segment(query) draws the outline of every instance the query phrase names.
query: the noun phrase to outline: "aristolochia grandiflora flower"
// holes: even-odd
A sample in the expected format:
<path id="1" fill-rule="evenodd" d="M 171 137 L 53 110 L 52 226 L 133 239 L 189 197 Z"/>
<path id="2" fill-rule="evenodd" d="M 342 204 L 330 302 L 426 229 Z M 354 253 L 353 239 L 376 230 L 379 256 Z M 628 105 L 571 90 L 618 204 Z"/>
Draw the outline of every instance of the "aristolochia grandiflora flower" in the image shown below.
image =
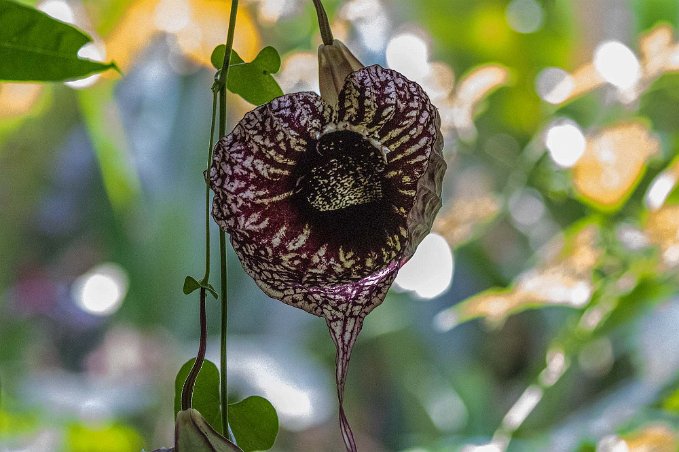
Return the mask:
<path id="1" fill-rule="evenodd" d="M 214 192 L 213 217 L 230 235 L 232 244 L 246 271 L 267 295 L 325 319 L 337 348 L 337 380 L 342 431 L 348 449 L 355 450 L 355 444 L 342 407 L 343 387 L 351 350 L 366 315 L 382 302 L 399 269 L 413 254 L 417 246 L 430 230 L 435 215 L 440 207 L 441 182 L 446 166 L 441 153 L 443 143 L 439 128 L 439 116 L 421 87 L 397 72 L 377 66 L 362 68 L 355 57 L 342 73 L 323 68 L 323 56 L 331 52 L 340 52 L 330 61 L 338 61 L 351 54 L 337 40 L 321 51 L 321 86 L 323 98 L 311 92 L 288 94 L 247 113 L 229 135 L 221 139 L 215 149 L 209 181 Z M 337 79 L 344 82 L 333 91 Z"/>

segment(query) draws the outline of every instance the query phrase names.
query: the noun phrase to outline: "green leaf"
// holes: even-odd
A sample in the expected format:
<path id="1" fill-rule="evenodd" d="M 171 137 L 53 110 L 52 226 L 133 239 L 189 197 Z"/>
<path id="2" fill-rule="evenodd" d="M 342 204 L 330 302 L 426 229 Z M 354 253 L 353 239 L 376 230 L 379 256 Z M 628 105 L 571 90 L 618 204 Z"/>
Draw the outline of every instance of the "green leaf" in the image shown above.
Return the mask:
<path id="1" fill-rule="evenodd" d="M 219 44 L 213 51 L 211 55 L 211 62 L 214 68 L 218 70 L 222 68 L 226 47 L 224 44 Z M 236 51 L 232 49 L 230 61 L 230 67 L 235 65 L 245 63 L 242 59 L 237 53 Z"/>
<path id="2" fill-rule="evenodd" d="M 229 441 L 213 429 L 196 409 L 188 409 L 178 413 L 176 421 L 176 436 L 175 451 L 206 452 L 218 452 L 241 451 L 241 449 Z"/>
<path id="3" fill-rule="evenodd" d="M 203 413 L 208 423 L 214 427 L 217 431 L 221 431 L 221 421 L 219 383 L 220 381 L 219 372 L 216 365 L 209 360 L 205 360 L 197 377 L 194 388 L 192 400 L 192 407 Z M 181 409 L 181 394 L 184 383 L 195 361 L 194 357 L 183 365 L 176 376 L 175 383 L 175 395 L 174 404 L 175 416 Z"/>
<path id="4" fill-rule="evenodd" d="M 239 402 L 229 405 L 229 424 L 238 445 L 244 452 L 264 450 L 267 450 L 273 447 L 279 428 L 278 419 L 275 409 L 269 401 L 264 398 L 257 396 L 251 396 Z"/>
<path id="5" fill-rule="evenodd" d="M 52 18 L 46 14 L 30 7 L 7 0 L 0 0 L 0 80 L 29 81 L 58 81 L 84 77 L 92 73 L 116 67 L 113 63 L 103 63 L 77 57 L 82 46 L 91 41 L 91 38 L 76 28 Z"/>
<path id="6" fill-rule="evenodd" d="M 222 68 L 226 47 L 224 44 L 219 44 L 213 51 L 211 55 L 211 62 L 214 68 L 218 70 Z M 243 61 L 237 53 L 232 49 L 230 61 L 230 66 L 237 64 L 243 63 Z"/>
<path id="7" fill-rule="evenodd" d="M 186 276 L 185 281 L 183 286 L 183 290 L 184 294 L 188 295 L 197 290 L 201 287 L 200 283 L 194 278 L 190 276 Z"/>
<path id="8" fill-rule="evenodd" d="M 263 48 L 252 62 L 246 63 L 233 49 L 231 55 L 227 88 L 249 102 L 256 105 L 262 105 L 283 94 L 282 90 L 271 74 L 280 71 L 281 61 L 280 56 L 274 47 Z M 225 52 L 225 45 L 220 45 L 215 48 L 211 56 L 212 63 L 217 69 L 221 69 Z"/>
<path id="9" fill-rule="evenodd" d="M 197 290 L 201 288 L 205 288 L 209 292 L 212 294 L 215 299 L 218 299 L 218 295 L 216 291 L 211 284 L 202 281 L 200 282 L 194 278 L 190 276 L 186 276 L 183 287 L 184 294 L 188 295 Z"/>

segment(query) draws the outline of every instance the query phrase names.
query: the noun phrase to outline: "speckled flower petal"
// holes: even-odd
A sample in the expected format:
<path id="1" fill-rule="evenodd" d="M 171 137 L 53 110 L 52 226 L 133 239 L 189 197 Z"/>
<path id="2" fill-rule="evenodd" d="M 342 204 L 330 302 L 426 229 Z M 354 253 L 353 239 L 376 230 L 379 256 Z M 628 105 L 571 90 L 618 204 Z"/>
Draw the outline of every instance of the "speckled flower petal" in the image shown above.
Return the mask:
<path id="1" fill-rule="evenodd" d="M 329 127 L 344 127 L 365 131 L 383 147 L 387 158 L 386 176 L 396 188 L 390 196 L 395 209 L 407 218 L 406 223 L 401 231 L 407 245 L 404 253 L 406 260 L 413 254 L 415 249 L 431 229 L 433 220 L 441 205 L 440 198 L 442 180 L 447 166 L 442 156 L 443 140 L 440 130 L 440 116 L 422 88 L 396 71 L 374 65 L 352 73 L 347 79 L 340 95 L 335 120 Z"/>
<path id="2" fill-rule="evenodd" d="M 421 88 L 394 71 L 372 65 L 348 75 L 335 112 L 314 93 L 301 93 L 282 97 L 247 114 L 230 135 L 222 139 L 216 147 L 209 180 L 215 193 L 213 217 L 230 234 L 232 244 L 246 271 L 268 295 L 325 319 L 337 348 L 337 380 L 342 432 L 347 448 L 353 451 L 356 447 L 342 406 L 343 390 L 351 349 L 361 328 L 364 317 L 382 302 L 399 269 L 413 254 L 417 245 L 429 231 L 440 205 L 441 184 L 445 165 L 441 152 L 443 145 L 438 114 Z"/>
<path id="3" fill-rule="evenodd" d="M 255 232 L 265 219 L 263 213 L 270 213 L 273 205 L 290 197 L 294 184 L 292 173 L 301 155 L 305 153 L 310 143 L 315 140 L 330 118 L 330 110 L 315 93 L 297 93 L 280 97 L 246 114 L 229 135 L 221 139 L 215 147 L 214 158 L 210 173 L 210 182 L 215 194 L 213 214 L 217 223 L 228 231 Z"/>
<path id="4" fill-rule="evenodd" d="M 403 85 L 402 81 L 407 81 L 403 76 L 394 71 L 374 65 L 354 72 L 347 77 L 340 93 L 336 110 L 336 124 L 341 127 L 347 127 L 377 139 L 380 131 L 393 117 L 397 113 L 399 97 L 397 90 L 398 85 Z"/>

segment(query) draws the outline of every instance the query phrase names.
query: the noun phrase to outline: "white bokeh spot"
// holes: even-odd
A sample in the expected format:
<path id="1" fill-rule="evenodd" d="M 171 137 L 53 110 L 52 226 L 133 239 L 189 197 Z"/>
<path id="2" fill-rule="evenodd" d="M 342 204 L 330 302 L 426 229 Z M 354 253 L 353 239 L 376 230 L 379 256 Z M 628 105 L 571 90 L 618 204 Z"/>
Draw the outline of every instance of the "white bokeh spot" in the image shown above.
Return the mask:
<path id="1" fill-rule="evenodd" d="M 432 299 L 446 292 L 449 288 L 452 282 L 454 267 L 453 255 L 449 245 L 443 237 L 435 233 L 430 233 L 420 244 L 412 258 L 401 268 L 395 281 L 397 287 L 406 291 L 413 292 L 419 297 L 425 299 Z"/>

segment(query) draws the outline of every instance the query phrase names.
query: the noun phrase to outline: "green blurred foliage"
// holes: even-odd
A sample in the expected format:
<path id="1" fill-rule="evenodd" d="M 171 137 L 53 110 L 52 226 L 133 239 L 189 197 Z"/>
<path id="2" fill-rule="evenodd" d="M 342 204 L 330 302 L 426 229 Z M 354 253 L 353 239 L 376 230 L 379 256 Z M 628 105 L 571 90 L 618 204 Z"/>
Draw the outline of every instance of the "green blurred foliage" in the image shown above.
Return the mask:
<path id="1" fill-rule="evenodd" d="M 66 445 L 64 449 L 70 452 L 127 452 L 135 450 L 141 450 L 143 443 L 141 436 L 131 427 L 122 425 L 90 426 L 74 424 L 68 427 L 66 435 Z"/>

